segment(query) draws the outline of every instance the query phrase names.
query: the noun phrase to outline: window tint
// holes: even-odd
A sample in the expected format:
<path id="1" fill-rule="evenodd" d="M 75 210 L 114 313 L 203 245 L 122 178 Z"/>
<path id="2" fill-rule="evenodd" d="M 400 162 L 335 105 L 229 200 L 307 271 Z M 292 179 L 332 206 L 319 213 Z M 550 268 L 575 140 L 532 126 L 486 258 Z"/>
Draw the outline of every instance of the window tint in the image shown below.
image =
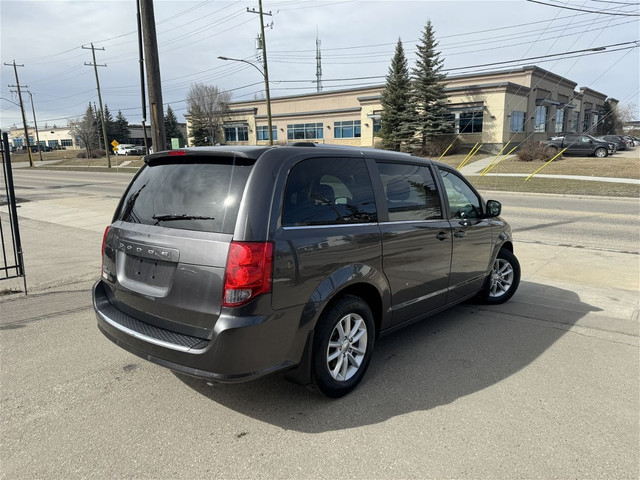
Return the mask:
<path id="1" fill-rule="evenodd" d="M 145 167 L 129 189 L 124 199 L 116 219 L 127 222 L 147 224 L 179 229 L 224 233 L 233 233 L 240 202 L 252 166 L 234 164 L 232 159 L 228 159 L 228 163 L 162 164 Z"/>
<path id="2" fill-rule="evenodd" d="M 451 212 L 451 217 L 456 219 L 471 218 L 480 218 L 482 215 L 482 211 L 480 199 L 464 180 L 459 176 L 450 170 L 439 169 L 445 188 Z"/>
<path id="3" fill-rule="evenodd" d="M 297 164 L 290 172 L 286 187 L 282 218 L 282 226 L 305 225 L 323 225 L 370 222 L 377 221 L 377 216 L 373 192 L 367 168 L 363 159 L 337 159 L 317 158 L 305 160 Z"/>
<path id="4" fill-rule="evenodd" d="M 410 221 L 434 219 L 442 218 L 441 208 L 434 180 L 428 167 L 406 164 L 399 164 L 379 163 L 378 168 L 386 195 L 389 215 L 389 221 Z"/>

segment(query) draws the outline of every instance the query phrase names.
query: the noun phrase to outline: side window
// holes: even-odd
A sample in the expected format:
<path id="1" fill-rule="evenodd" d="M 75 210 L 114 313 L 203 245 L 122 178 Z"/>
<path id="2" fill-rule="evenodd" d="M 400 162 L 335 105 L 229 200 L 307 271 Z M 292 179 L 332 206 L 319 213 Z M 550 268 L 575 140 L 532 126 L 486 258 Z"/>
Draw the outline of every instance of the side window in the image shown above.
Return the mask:
<path id="1" fill-rule="evenodd" d="M 480 218 L 482 214 L 481 202 L 479 197 L 475 193 L 462 178 L 450 170 L 438 169 L 443 181 L 449 203 L 452 218 L 460 219 L 469 218 Z"/>
<path id="2" fill-rule="evenodd" d="M 428 167 L 408 164 L 378 163 L 378 168 L 386 195 L 389 215 L 389 221 L 410 221 L 436 219 L 442 218 L 442 212 L 437 191 L 433 177 Z"/>
<path id="3" fill-rule="evenodd" d="M 368 171 L 363 159 L 339 158 L 341 159 L 314 158 L 304 160 L 293 167 L 289 174 L 285 191 L 282 219 L 282 226 L 321 225 L 373 222 L 378 221 L 373 191 Z"/>

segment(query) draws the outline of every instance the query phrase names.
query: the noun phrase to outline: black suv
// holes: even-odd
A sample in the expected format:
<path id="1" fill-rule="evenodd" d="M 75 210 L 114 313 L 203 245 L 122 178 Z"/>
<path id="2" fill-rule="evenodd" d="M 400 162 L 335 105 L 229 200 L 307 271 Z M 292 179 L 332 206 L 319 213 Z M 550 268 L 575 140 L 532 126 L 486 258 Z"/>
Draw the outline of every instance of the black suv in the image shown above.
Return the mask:
<path id="1" fill-rule="evenodd" d="M 100 330 L 121 347 L 148 360 L 183 373 L 222 382 L 244 381 L 287 369 L 289 378 L 302 384 L 312 382 L 327 396 L 339 397 L 351 391 L 362 379 L 379 336 L 478 295 L 491 304 L 504 302 L 513 295 L 520 281 L 520 267 L 514 254 L 510 227 L 500 217 L 501 203 L 484 200 L 458 171 L 438 162 L 380 150 L 295 144 L 282 147 L 201 147 L 151 154 L 130 184 L 104 234 L 102 276 L 92 291 Z"/>

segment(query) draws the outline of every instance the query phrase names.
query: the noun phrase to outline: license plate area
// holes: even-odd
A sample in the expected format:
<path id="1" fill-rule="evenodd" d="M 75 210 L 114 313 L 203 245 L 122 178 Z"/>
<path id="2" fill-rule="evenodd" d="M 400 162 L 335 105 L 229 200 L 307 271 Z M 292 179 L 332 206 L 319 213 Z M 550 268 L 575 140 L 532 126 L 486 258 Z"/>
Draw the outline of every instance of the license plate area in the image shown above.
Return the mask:
<path id="1" fill-rule="evenodd" d="M 143 282 L 153 287 L 157 287 L 166 288 L 170 283 L 175 268 L 175 264 L 155 259 L 144 258 L 131 255 L 126 255 L 125 262 L 125 276 L 134 281 Z"/>
<path id="2" fill-rule="evenodd" d="M 168 261 L 164 261 L 157 258 L 149 258 L 135 255 L 131 255 L 119 250 L 116 255 L 116 263 L 117 279 L 120 286 L 143 295 L 153 297 L 166 297 L 171 288 L 173 277 L 177 267 L 177 263 Z"/>

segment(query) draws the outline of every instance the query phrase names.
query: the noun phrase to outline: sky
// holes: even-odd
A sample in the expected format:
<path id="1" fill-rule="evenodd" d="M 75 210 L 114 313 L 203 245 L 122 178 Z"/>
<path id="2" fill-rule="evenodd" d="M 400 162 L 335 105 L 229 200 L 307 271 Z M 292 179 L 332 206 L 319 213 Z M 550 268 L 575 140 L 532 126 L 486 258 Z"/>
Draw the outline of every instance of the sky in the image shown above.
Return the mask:
<path id="1" fill-rule="evenodd" d="M 267 52 L 271 97 L 316 92 L 316 39 L 320 40 L 323 91 L 384 84 L 398 39 L 402 40 L 410 67 L 414 66 L 416 46 L 428 20 L 432 21 L 445 73 L 451 75 L 510 69 L 525 65 L 537 65 L 578 83 L 619 100 L 622 106 L 630 109 L 636 120 L 640 119 L 640 0 L 538 0 L 466 1 L 338 0 L 263 0 L 265 15 Z M 68 121 L 83 116 L 89 103 L 98 102 L 94 68 L 84 63 L 92 63 L 90 44 L 94 44 L 98 71 L 103 102 L 115 116 L 120 109 L 130 123 L 139 123 L 142 118 L 135 1 L 55 1 L 0 1 L 0 129 L 22 124 L 17 95 L 9 85 L 16 85 L 12 61 L 17 64 L 20 85 L 31 91 L 39 127 L 66 126 Z M 189 86 L 196 82 L 214 85 L 232 93 L 232 101 L 250 100 L 264 95 L 263 77 L 257 69 L 245 63 L 219 60 L 218 56 L 240 58 L 261 66 L 255 41 L 260 29 L 259 16 L 247 10 L 258 9 L 258 1 L 196 1 L 154 0 L 164 108 L 169 104 L 183 123 Z M 23 94 L 28 124 L 32 124 L 31 104 L 27 93 Z"/>

